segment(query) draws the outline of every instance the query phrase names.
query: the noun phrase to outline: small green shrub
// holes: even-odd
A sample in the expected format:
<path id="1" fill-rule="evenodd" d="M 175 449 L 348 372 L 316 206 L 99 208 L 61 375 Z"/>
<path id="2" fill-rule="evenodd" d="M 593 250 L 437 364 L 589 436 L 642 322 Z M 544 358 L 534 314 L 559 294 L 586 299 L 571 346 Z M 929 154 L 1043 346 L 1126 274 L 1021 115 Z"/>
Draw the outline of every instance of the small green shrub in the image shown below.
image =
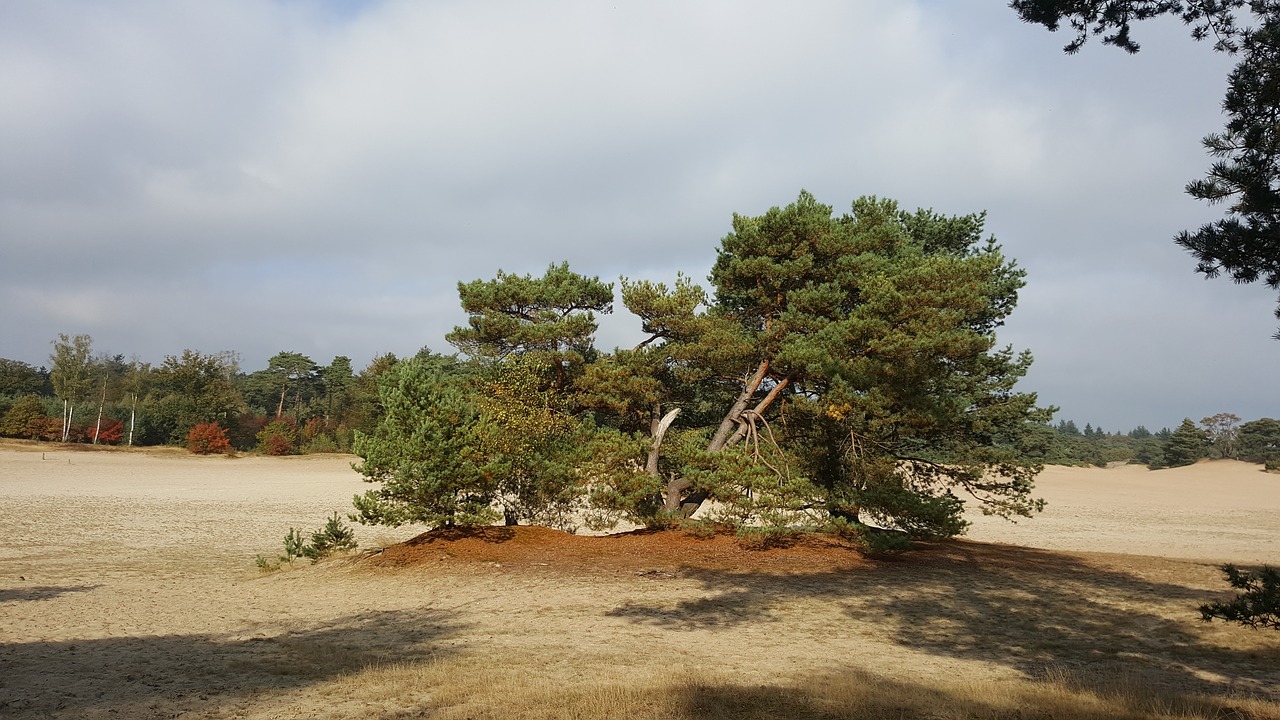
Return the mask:
<path id="1" fill-rule="evenodd" d="M 862 535 L 861 541 L 870 553 L 877 554 L 895 554 L 907 551 L 912 547 L 913 541 L 906 533 L 877 529 L 870 529 Z"/>
<path id="2" fill-rule="evenodd" d="M 308 558 L 314 563 L 337 552 L 356 549 L 358 545 L 355 539 L 354 530 L 342 522 L 337 512 L 334 512 L 323 527 L 311 533 L 310 542 L 305 541 L 303 534 L 299 529 L 291 527 L 285 536 L 283 544 L 284 552 L 275 563 L 260 555 L 257 560 L 258 567 L 267 572 L 279 569 L 280 564 L 290 562 L 297 558 Z"/>
<path id="3" fill-rule="evenodd" d="M 256 565 L 262 572 L 267 573 L 275 572 L 281 569 L 282 563 L 284 562 L 283 558 L 272 559 L 260 554 L 256 558 Z"/>
<path id="4" fill-rule="evenodd" d="M 298 529 L 291 527 L 285 537 L 284 542 L 285 555 L 282 557 L 286 561 L 290 561 L 295 558 L 307 556 L 304 550 L 306 546 L 301 533 Z"/>
<path id="5" fill-rule="evenodd" d="M 670 516 L 663 516 L 672 524 L 667 527 L 677 527 L 692 537 L 703 540 L 711 539 L 720 534 L 726 534 L 734 532 L 734 528 L 723 523 L 716 522 L 708 518 L 688 519 L 681 522 L 670 519 Z"/>
<path id="6" fill-rule="evenodd" d="M 315 561 L 339 551 L 352 550 L 357 547 L 353 529 L 343 523 L 335 511 L 324 527 L 312 533 L 310 544 L 303 547 L 303 554 Z"/>
<path id="7" fill-rule="evenodd" d="M 308 441 L 304 449 L 304 453 L 336 453 L 340 451 L 338 445 L 331 436 L 320 434 Z"/>

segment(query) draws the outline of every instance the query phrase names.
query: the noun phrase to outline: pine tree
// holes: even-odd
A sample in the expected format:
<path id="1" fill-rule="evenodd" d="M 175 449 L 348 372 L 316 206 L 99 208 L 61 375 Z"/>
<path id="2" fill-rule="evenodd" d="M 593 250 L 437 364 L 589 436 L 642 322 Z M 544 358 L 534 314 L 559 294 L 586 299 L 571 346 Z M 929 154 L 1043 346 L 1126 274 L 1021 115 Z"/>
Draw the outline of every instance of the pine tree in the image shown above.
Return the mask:
<path id="1" fill-rule="evenodd" d="M 485 476 L 478 462 L 479 450 L 475 429 L 477 410 L 470 378 L 455 360 L 425 352 L 397 364 L 379 378 L 379 396 L 386 413 L 372 434 L 356 433 L 354 451 L 364 459 L 355 469 L 379 487 L 355 498 L 356 519 L 363 523 L 397 526 L 408 522 L 444 526 L 487 524 L 498 518 L 491 505 L 497 493 L 496 479 Z"/>
<path id="2" fill-rule="evenodd" d="M 835 517 L 892 525 L 918 535 L 952 535 L 962 530 L 961 502 L 953 491 L 969 492 L 997 514 L 1031 514 L 1041 505 L 1030 497 L 1031 479 L 1041 467 L 1024 453 L 1033 427 L 1048 420 L 1048 413 L 1035 407 L 1035 396 L 1012 391 L 1031 362 L 1029 354 L 994 348 L 994 330 L 1012 309 L 1024 275 L 982 236 L 983 216 L 942 217 L 928 211 L 903 212 L 891 201 L 863 197 L 841 218 L 806 192 L 794 203 L 757 217 L 735 216 L 732 231 L 722 242 L 710 277 L 715 291 L 705 311 L 696 308 L 699 289 L 633 285 L 637 292 L 623 300 L 651 335 L 644 349 L 660 357 L 653 380 L 681 383 L 690 394 L 678 419 L 675 445 L 663 457 L 666 508 L 688 512 L 710 497 L 760 519 L 816 504 Z M 692 443 L 695 422 L 711 435 L 700 448 Z M 667 404 L 678 394 L 673 390 L 662 396 Z"/>
<path id="3" fill-rule="evenodd" d="M 1190 465 L 1208 455 L 1209 440 L 1207 434 L 1197 426 L 1190 418 L 1186 418 L 1176 430 L 1170 436 L 1164 447 L 1164 458 L 1168 467 L 1176 467 Z"/>

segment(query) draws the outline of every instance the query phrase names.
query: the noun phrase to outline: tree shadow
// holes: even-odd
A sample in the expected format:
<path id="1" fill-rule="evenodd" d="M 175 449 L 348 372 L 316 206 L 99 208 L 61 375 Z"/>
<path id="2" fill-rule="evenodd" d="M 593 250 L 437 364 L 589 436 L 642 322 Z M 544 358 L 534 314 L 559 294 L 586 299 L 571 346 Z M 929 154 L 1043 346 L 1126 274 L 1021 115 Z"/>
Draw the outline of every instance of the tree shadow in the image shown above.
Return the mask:
<path id="1" fill-rule="evenodd" d="M 337 619 L 317 627 L 296 627 L 276 635 L 165 635 L 0 644 L 0 716 L 79 717 L 108 713 L 122 717 L 176 716 L 188 712 L 207 712 L 262 698 L 263 694 L 305 687 L 382 662 L 409 662 L 451 654 L 441 641 L 464 629 L 447 612 L 423 609 L 410 611 L 372 612 Z"/>
<path id="2" fill-rule="evenodd" d="M 98 585 L 54 586 L 39 586 L 19 588 L 0 588 L 0 603 L 10 602 L 36 601 L 53 599 L 67 593 L 87 592 L 102 586 Z"/>
<path id="3" fill-rule="evenodd" d="M 1186 717 L 1245 718 L 1252 716 L 1225 699 L 1186 697 L 1174 699 L 1154 693 L 1143 693 L 1124 683 L 1103 682 L 1078 695 L 1060 682 L 1049 688 L 1032 684 L 996 686 L 935 685 L 883 677 L 864 670 L 849 669 L 807 678 L 792 686 L 762 685 L 694 680 L 677 689 L 680 716 L 708 720 L 762 720 L 780 718 L 791 720 L 881 720 L 885 718 L 1014 718 L 1030 720 L 1070 717 Z"/>
<path id="4" fill-rule="evenodd" d="M 504 526 L 479 526 L 477 527 L 462 527 L 440 528 L 427 531 L 401 543 L 406 546 L 413 547 L 433 544 L 437 542 L 455 542 L 468 539 L 472 539 L 490 543 L 501 543 L 509 541 L 516 537 L 516 531 L 510 527 Z"/>
<path id="5" fill-rule="evenodd" d="M 1022 547 L 957 542 L 936 544 L 899 560 L 864 569 L 782 575 L 686 568 L 678 574 L 701 584 L 705 596 L 670 605 L 625 603 L 607 614 L 674 630 L 714 630 L 780 619 L 780 609 L 796 598 L 831 600 L 848 620 L 878 628 L 897 644 L 935 655 L 997 663 L 1035 679 L 1060 670 L 1079 671 L 1083 682 L 1121 672 L 1143 683 L 1176 691 L 1239 692 L 1276 696 L 1280 685 L 1280 645 L 1240 641 L 1242 629 L 1225 641 L 1213 636 L 1218 628 L 1201 624 L 1196 607 L 1206 599 L 1206 591 L 1174 583 L 1154 582 L 1074 556 Z M 835 625 L 829 631 L 836 635 L 847 629 Z"/>

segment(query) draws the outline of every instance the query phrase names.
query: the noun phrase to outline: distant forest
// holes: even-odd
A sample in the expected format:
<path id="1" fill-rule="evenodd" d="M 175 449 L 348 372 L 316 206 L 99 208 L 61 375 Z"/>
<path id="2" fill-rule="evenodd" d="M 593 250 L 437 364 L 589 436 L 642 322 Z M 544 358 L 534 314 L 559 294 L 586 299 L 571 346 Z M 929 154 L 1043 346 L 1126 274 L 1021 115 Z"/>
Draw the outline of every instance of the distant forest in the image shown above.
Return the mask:
<path id="1" fill-rule="evenodd" d="M 48 367 L 35 367 L 22 361 L 0 358 L 0 436 L 54 442 L 144 446 L 166 445 L 205 449 L 198 427 L 217 424 L 232 451 L 278 455 L 351 452 L 356 432 L 372 434 L 385 413 L 379 401 L 378 380 L 402 361 L 391 353 L 376 356 L 357 372 L 348 356 L 336 356 L 325 366 L 298 352 L 281 352 L 270 359 L 266 368 L 250 372 L 241 370 L 236 352 L 206 354 L 192 350 L 167 356 L 157 365 L 93 351 L 91 337 L 59 335 Z M 1186 465 L 1205 458 L 1229 458 L 1264 464 L 1270 470 L 1280 469 L 1280 420 L 1265 418 L 1244 422 L 1235 414 L 1221 413 L 1195 422 L 1187 417 L 1178 428 L 1153 431 L 1141 426 L 1125 432 L 1110 432 L 1086 422 L 1083 428 L 1070 419 L 1036 426 L 1035 458 L 1047 464 L 1093 466 L 1135 462 L 1155 469 Z"/>

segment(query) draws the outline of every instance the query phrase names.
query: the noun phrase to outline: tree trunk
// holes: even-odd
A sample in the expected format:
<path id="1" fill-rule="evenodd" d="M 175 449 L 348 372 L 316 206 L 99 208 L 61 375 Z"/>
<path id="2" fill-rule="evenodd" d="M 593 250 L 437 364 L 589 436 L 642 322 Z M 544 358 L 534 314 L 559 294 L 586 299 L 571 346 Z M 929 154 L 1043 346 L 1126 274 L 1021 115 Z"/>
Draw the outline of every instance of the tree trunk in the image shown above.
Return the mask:
<path id="1" fill-rule="evenodd" d="M 665 494 L 664 503 L 664 511 L 670 514 L 674 514 L 681 509 L 682 501 L 681 494 L 691 486 L 691 482 L 683 477 L 673 476 L 668 482 Z"/>
<path id="2" fill-rule="evenodd" d="M 137 392 L 134 395 L 131 411 L 128 438 L 127 445 L 132 447 L 132 440 L 134 431 L 136 416 Z"/>
<path id="3" fill-rule="evenodd" d="M 105 404 L 106 384 L 106 379 L 104 376 L 104 382 L 96 424 L 93 442 L 95 446 L 98 442 L 98 437 L 100 433 L 102 413 Z"/>
<path id="4" fill-rule="evenodd" d="M 789 378 L 784 378 L 772 388 L 768 394 L 754 408 L 749 411 L 743 411 L 742 415 L 750 414 L 758 417 L 762 416 L 764 412 L 776 399 L 779 394 L 789 383 Z M 748 426 L 746 422 L 739 422 L 738 427 L 734 434 L 725 442 L 724 447 L 730 447 L 735 445 L 743 439 L 746 435 Z"/>
<path id="5" fill-rule="evenodd" d="M 766 376 L 769 368 L 769 360 L 761 361 L 756 371 L 747 381 L 743 389 L 722 421 L 707 448 L 708 453 L 714 453 L 737 444 L 746 436 L 747 425 L 742 416 L 748 412 L 761 416 L 789 384 L 790 378 L 782 378 L 754 408 L 748 410 L 747 406 Z M 695 492 L 684 498 L 678 496 L 690 487 L 690 483 L 682 478 L 670 480 L 663 508 L 670 513 L 680 512 L 684 517 L 689 517 L 698 510 L 708 496 L 702 492 Z"/>
<path id="6" fill-rule="evenodd" d="M 283 409 L 283 404 L 285 400 L 287 392 L 287 380 L 282 386 L 282 390 L 278 406 L 277 412 L 276 419 L 280 419 L 282 417 Z"/>
<path id="7" fill-rule="evenodd" d="M 770 361 L 766 360 L 762 361 L 755 372 L 745 383 L 742 391 L 721 422 L 707 447 L 708 452 L 718 452 L 724 447 L 730 436 L 731 431 L 738 425 L 749 401 L 759 387 L 768 371 Z"/>
<path id="8" fill-rule="evenodd" d="M 659 420 L 657 414 L 659 407 L 655 406 L 654 418 L 651 424 L 652 442 L 646 465 L 646 472 L 653 477 L 659 477 L 659 468 L 660 448 L 665 434 L 680 412 L 679 408 L 673 409 Z"/>

